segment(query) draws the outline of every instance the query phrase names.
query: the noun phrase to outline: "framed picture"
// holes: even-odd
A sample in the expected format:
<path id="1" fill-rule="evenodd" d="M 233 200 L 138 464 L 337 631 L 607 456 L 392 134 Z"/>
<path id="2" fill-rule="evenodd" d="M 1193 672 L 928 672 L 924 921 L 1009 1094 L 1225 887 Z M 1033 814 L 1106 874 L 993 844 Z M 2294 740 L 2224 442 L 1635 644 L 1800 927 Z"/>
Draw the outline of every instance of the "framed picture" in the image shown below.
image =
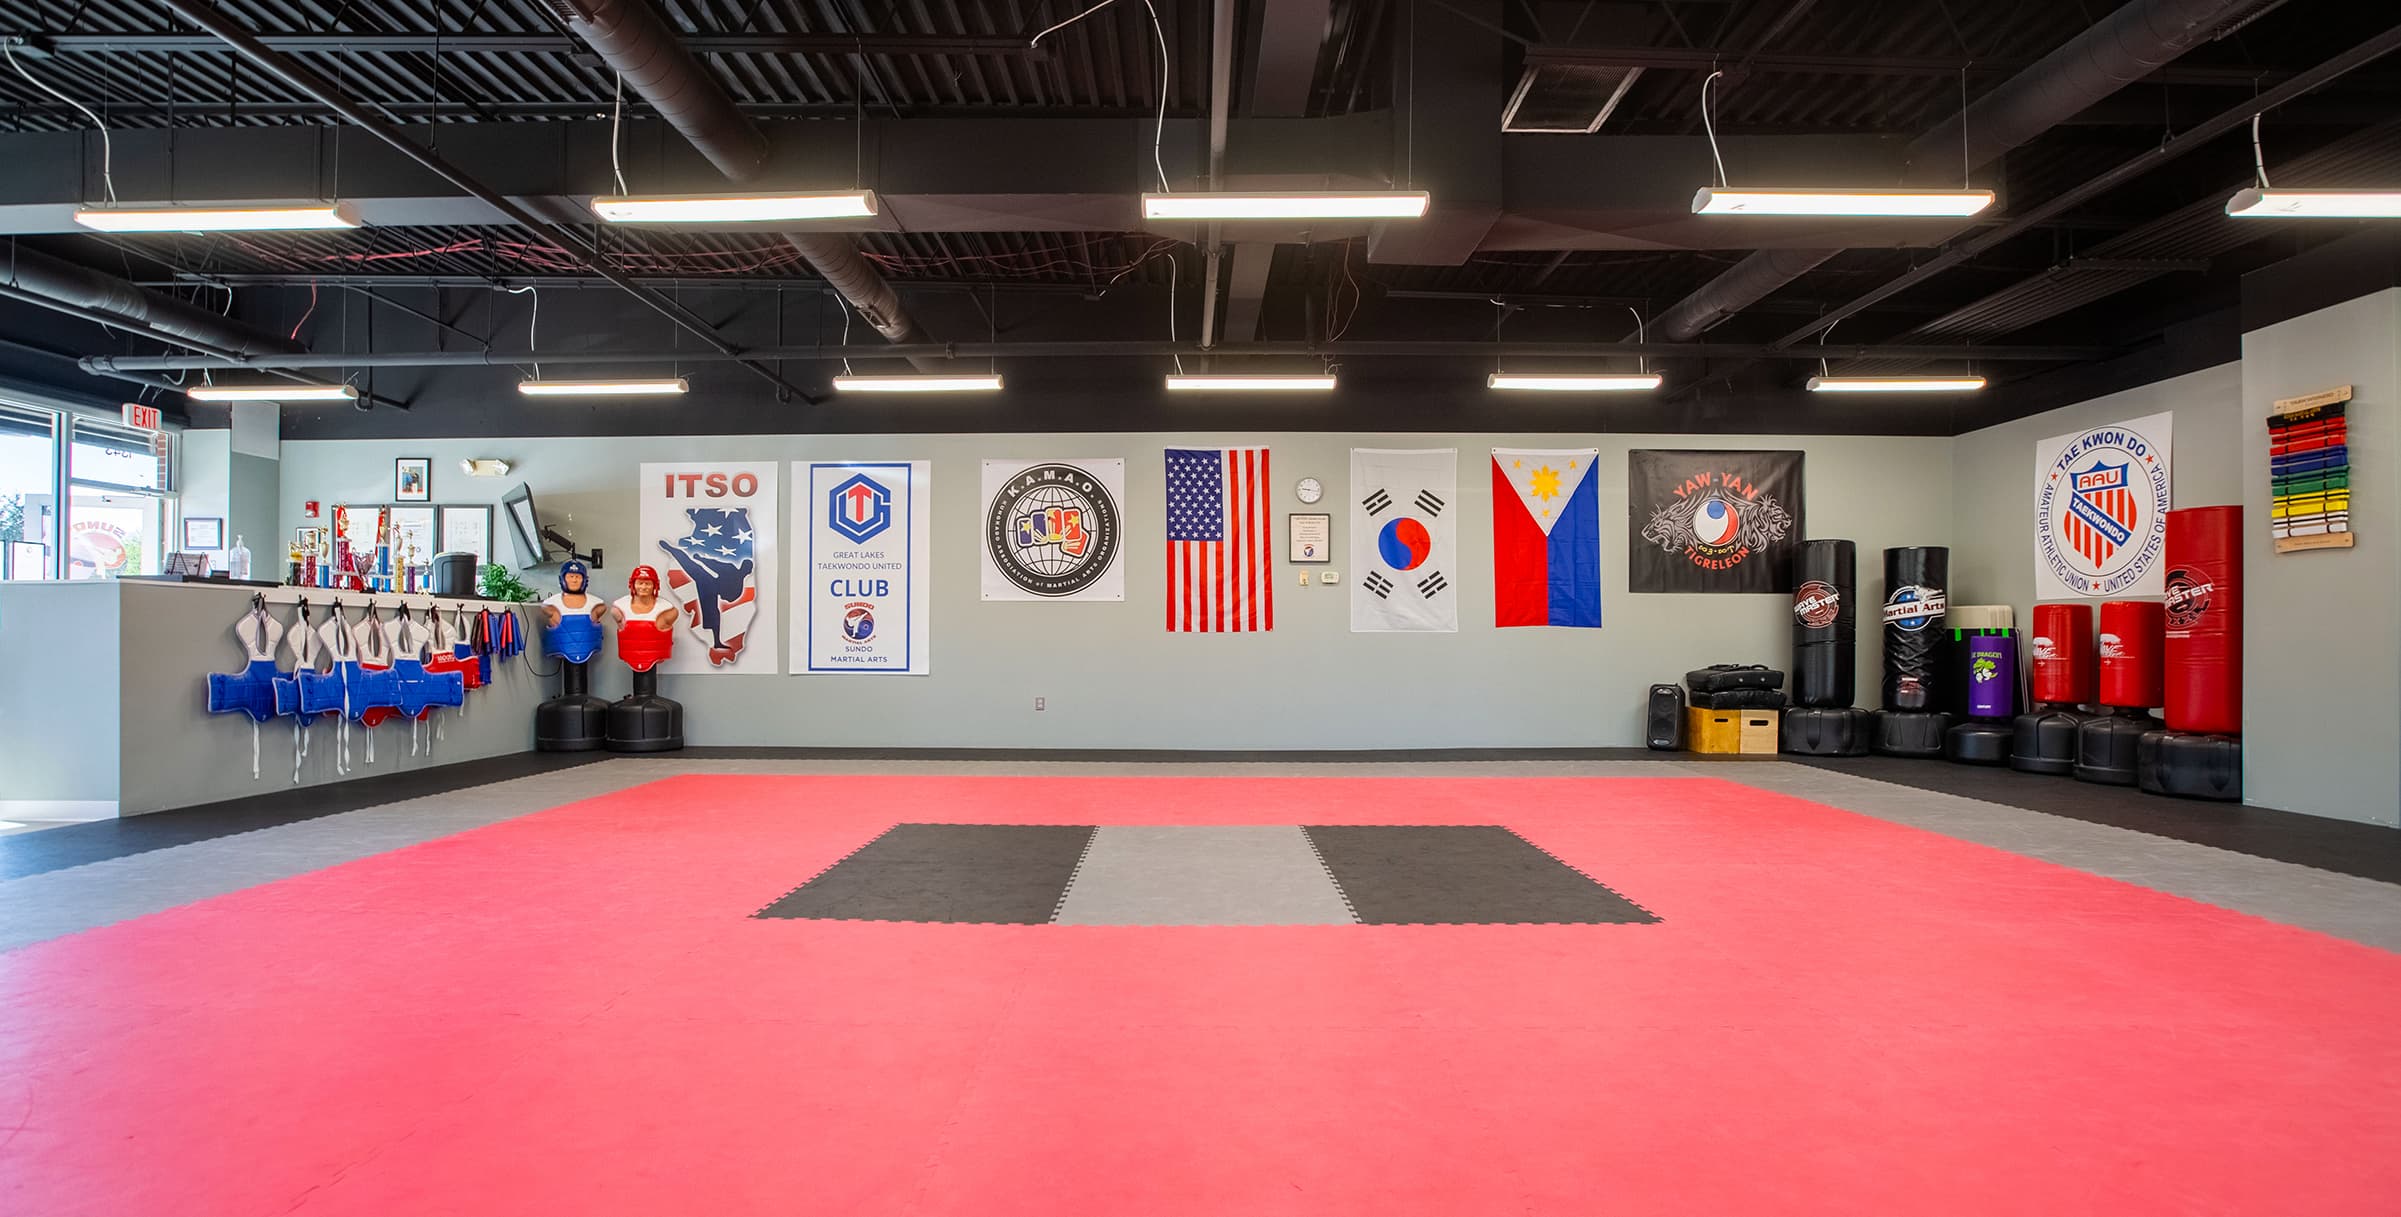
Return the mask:
<path id="1" fill-rule="evenodd" d="M 1295 513 L 1288 516 L 1289 526 L 1289 562 L 1315 564 L 1331 562 L 1331 515 L 1327 513 Z"/>
<path id="2" fill-rule="evenodd" d="M 186 551 L 213 551 L 225 548 L 224 535 L 224 520 L 220 517 L 187 517 L 182 520 L 182 549 Z"/>
<path id="3" fill-rule="evenodd" d="M 439 551 L 461 551 L 475 554 L 478 568 L 493 561 L 491 544 L 492 510 L 489 506 L 444 506 L 441 510 Z"/>
<path id="4" fill-rule="evenodd" d="M 210 554 L 206 552 L 176 552 L 168 556 L 166 573 L 194 577 L 208 577 L 211 567 Z"/>
<path id="5" fill-rule="evenodd" d="M 295 538 L 304 552 L 313 552 L 321 555 L 326 553 L 326 529 L 319 527 L 303 527 L 295 530 Z"/>
<path id="6" fill-rule="evenodd" d="M 395 460 L 395 500 L 402 503 L 422 503 L 430 501 L 430 457 L 402 457 Z"/>
<path id="7" fill-rule="evenodd" d="M 393 563 L 396 568 L 406 565 L 423 565 L 429 562 L 435 550 L 437 509 L 430 506 L 395 506 L 390 511 L 391 542 L 393 549 Z"/>

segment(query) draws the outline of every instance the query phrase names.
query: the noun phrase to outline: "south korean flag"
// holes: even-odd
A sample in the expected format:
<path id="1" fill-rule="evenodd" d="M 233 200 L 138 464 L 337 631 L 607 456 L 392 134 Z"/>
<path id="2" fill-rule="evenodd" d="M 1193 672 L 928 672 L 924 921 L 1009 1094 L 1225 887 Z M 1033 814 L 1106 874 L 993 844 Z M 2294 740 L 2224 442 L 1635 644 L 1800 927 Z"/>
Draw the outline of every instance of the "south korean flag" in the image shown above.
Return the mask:
<path id="1" fill-rule="evenodd" d="M 1351 546 L 1353 570 L 1358 572 L 1351 598 L 1351 627 L 1354 632 L 1424 631 L 1457 632 L 1458 615 L 1456 600 L 1456 450 L 1351 450 Z"/>

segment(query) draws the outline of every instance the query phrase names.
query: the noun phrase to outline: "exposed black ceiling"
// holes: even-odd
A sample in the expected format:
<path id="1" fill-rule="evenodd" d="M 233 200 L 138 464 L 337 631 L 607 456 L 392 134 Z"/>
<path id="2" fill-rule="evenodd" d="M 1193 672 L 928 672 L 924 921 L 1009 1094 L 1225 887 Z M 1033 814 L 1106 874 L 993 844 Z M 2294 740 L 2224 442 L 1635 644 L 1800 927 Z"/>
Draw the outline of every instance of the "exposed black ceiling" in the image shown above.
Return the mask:
<path id="1" fill-rule="evenodd" d="M 1091 0 L 667 0 L 655 12 L 765 140 L 764 183 L 876 187 L 886 213 L 827 240 L 856 252 L 934 344 L 1126 338 L 1209 340 L 1217 358 L 1320 347 L 1387 393 L 1444 386 L 1422 417 L 1478 421 L 1483 358 L 1359 355 L 1361 342 L 1615 343 L 1707 292 L 1758 250 L 1789 250 L 1806 272 L 1763 280 L 1690 341 L 1729 348 L 1768 344 L 2162 146 L 2177 153 L 1841 321 L 1835 344 L 2072 349 L 2080 358 L 1977 360 L 1999 397 L 2086 366 L 2205 348 L 2185 322 L 2233 304 L 2240 274 L 2357 230 L 2359 225 L 2229 220 L 2220 205 L 2253 171 L 2244 131 L 2176 145 L 2178 135 L 2349 53 L 2362 59 L 2267 113 L 2267 164 L 2281 186 L 2401 183 L 2401 60 L 2357 53 L 2393 37 L 2391 8 L 2339 0 L 1623 0 L 1147 0 L 1119 0 L 1027 47 L 1032 35 L 1087 8 Z M 15 38 L 0 88 L 0 230 L 9 240 L 202 306 L 320 353 L 569 350 L 728 346 L 774 352 L 774 372 L 707 365 L 746 428 L 772 418 L 780 381 L 815 396 L 838 366 L 794 351 L 839 341 L 844 308 L 825 278 L 825 250 L 771 232 L 603 229 L 582 202 L 614 188 L 612 158 L 644 193 L 725 190 L 730 185 L 629 86 L 615 124 L 616 76 L 561 17 L 592 0 L 450 0 L 412 6 L 237 0 L 196 6 L 330 82 L 336 94 L 546 222 L 531 230 L 483 206 L 161 4 L 132 0 L 0 0 L 0 39 Z M 2052 81 L 2088 31 L 2132 8 L 2167 48 L 2078 97 L 1973 175 L 2004 201 L 1971 225 L 1700 220 L 1683 203 L 1711 174 L 1700 84 L 1715 69 L 1714 128 L 1734 179 L 1889 184 L 1961 168 L 1910 163 L 1953 148 L 1960 108 Z M 1264 232 L 1145 229 L 1134 200 L 1160 167 L 1180 190 L 1208 176 L 1220 22 L 1231 52 L 1223 118 L 1225 185 L 1410 184 L 1433 190 L 1437 210 L 1421 224 Z M 1898 429 L 1881 409 L 1827 422 L 1793 388 L 1815 364 L 1677 347 L 1652 362 L 1671 379 L 1658 400 L 1611 416 L 1674 429 L 1925 430 L 1995 415 L 1989 404 Z M 113 185 L 126 203 L 336 196 L 358 201 L 370 227 L 328 234 L 106 237 L 74 229 L 66 213 L 107 190 L 94 126 L 63 94 L 109 129 Z M 0 288 L 0 378 L 108 394 L 72 357 L 192 355 L 141 324 L 103 326 Z M 1001 356 L 1013 381 L 1093 400 L 1154 375 L 1161 359 L 1030 360 Z M 515 408 L 512 370 L 376 371 L 375 397 L 398 406 L 437 390 Z M 1554 104 L 1611 106 L 1593 134 L 1501 134 L 1513 94 Z M 647 307 L 605 286 L 575 247 L 589 243 L 610 272 L 665 297 Z M 415 410 L 371 425 L 395 434 L 471 424 Z M 1887 370 L 1934 363 L 1861 357 L 1836 369 Z M 530 286 L 554 293 L 549 313 L 532 328 Z"/>

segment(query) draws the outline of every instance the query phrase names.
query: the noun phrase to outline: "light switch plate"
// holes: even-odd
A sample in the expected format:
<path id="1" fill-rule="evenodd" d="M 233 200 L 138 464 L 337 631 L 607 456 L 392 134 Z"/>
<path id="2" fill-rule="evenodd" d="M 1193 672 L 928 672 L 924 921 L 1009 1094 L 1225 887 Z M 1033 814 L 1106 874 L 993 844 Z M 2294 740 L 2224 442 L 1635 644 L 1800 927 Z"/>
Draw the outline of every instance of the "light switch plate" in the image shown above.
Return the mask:
<path id="1" fill-rule="evenodd" d="M 1321 572 L 1320 581 L 1325 584 L 1331 585 L 1339 582 L 1339 573 L 1331 569 Z"/>

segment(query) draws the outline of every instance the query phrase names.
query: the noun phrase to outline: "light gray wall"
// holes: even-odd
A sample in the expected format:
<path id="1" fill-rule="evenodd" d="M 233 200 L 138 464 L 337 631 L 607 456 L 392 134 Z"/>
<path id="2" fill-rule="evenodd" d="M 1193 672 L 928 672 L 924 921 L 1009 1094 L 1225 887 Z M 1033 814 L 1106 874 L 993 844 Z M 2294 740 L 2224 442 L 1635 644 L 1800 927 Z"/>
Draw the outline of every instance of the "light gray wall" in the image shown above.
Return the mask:
<path id="1" fill-rule="evenodd" d="M 1626 450 L 1642 446 L 1804 449 L 1810 535 L 1853 538 L 1862 548 L 1863 595 L 1881 596 L 1879 550 L 1888 545 L 1950 543 L 1948 510 L 1913 511 L 1904 504 L 1949 504 L 1950 439 L 1613 435 L 1237 434 L 1199 431 L 1167 434 L 672 437 L 403 441 L 286 441 L 282 446 L 283 528 L 302 526 L 300 502 L 384 502 L 395 455 L 432 456 L 436 503 L 489 503 L 522 476 L 542 510 L 585 547 L 609 551 L 598 582 L 612 592 L 635 560 L 637 466 L 644 461 L 731 459 L 929 459 L 934 462 L 932 676 L 689 676 L 664 678 L 661 691 L 685 703 L 693 745 L 1269 749 L 1638 745 L 1646 686 L 1712 662 L 1790 662 L 1785 596 L 1634 596 L 1625 591 Z M 1293 566 L 1279 564 L 1276 629 L 1267 635 L 1171 635 L 1163 632 L 1162 451 L 1164 446 L 1269 443 L 1279 483 L 1276 512 L 1331 511 L 1340 585 L 1295 587 Z M 982 603 L 977 588 L 978 461 L 1009 457 L 1126 457 L 1128 472 L 1128 600 L 1121 604 Z M 1349 633 L 1346 493 L 1350 447 L 1459 448 L 1462 629 L 1453 636 Z M 1604 546 L 1604 630 L 1495 629 L 1492 624 L 1489 447 L 1598 447 Z M 503 457 L 517 467 L 507 479 L 468 479 L 454 471 L 464 457 Z M 1872 689 L 1881 654 L 1873 630 L 1862 630 L 1861 688 Z M 1304 474 L 1326 482 L 1327 502 L 1303 509 L 1289 487 Z M 600 663 L 596 692 L 613 698 L 626 688 L 624 668 Z M 790 605 L 792 561 L 787 547 L 777 602 Z M 789 473 L 785 476 L 786 537 L 795 535 Z"/>
<path id="2" fill-rule="evenodd" d="M 104 582 L 0 582 L 0 818 L 93 819 L 112 816 L 119 794 L 119 691 L 113 662 L 119 622 L 117 585 Z"/>
<path id="3" fill-rule="evenodd" d="M 2035 599 L 2035 445 L 2043 439 L 2162 412 L 2174 413 L 2172 505 L 2177 508 L 2242 502 L 2243 483 L 2242 425 L 2243 371 L 2240 362 L 2226 364 L 1961 435 L 1952 451 L 1954 548 L 1951 563 L 1954 603 L 2010 604 L 2024 629 Z"/>
<path id="4" fill-rule="evenodd" d="M 2401 438 L 2396 435 L 2397 402 L 2401 402 L 2401 288 L 2353 300 L 2244 335 L 2241 451 L 2246 527 L 2245 795 L 2250 803 L 2390 825 L 2401 821 L 2401 566 Z M 2355 549 L 2275 554 L 2268 531 L 2269 487 L 2264 419 L 2275 401 L 2349 383 L 2355 390 L 2347 412 Z"/>
<path id="5" fill-rule="evenodd" d="M 253 555 L 253 579 L 280 580 L 289 534 L 279 528 L 279 461 L 238 452 L 228 454 L 228 504 L 226 514 L 227 545 L 241 539 Z"/>
<path id="6" fill-rule="evenodd" d="M 127 815 L 292 789 L 293 726 L 287 718 L 260 725 L 260 777 L 250 777 L 251 721 L 245 714 L 205 714 L 206 673 L 239 671 L 244 656 L 230 629 L 249 606 L 249 591 L 201 584 L 107 584 L 121 595 L 121 662 L 115 674 L 121 689 L 122 758 L 119 813 Z M 499 668 L 495 684 L 469 693 L 467 711 L 439 710 L 444 736 L 428 754 L 410 756 L 410 728 L 397 718 L 374 729 L 375 763 L 366 763 L 367 728 L 351 725 L 352 765 L 348 779 L 337 773 L 337 729 L 333 719 L 313 719 L 300 786 L 420 769 L 531 749 L 534 707 L 549 693 L 522 660 Z M 264 553 L 257 538 L 251 539 L 255 561 Z M 276 615 L 288 623 L 291 610 L 278 606 Z"/>

